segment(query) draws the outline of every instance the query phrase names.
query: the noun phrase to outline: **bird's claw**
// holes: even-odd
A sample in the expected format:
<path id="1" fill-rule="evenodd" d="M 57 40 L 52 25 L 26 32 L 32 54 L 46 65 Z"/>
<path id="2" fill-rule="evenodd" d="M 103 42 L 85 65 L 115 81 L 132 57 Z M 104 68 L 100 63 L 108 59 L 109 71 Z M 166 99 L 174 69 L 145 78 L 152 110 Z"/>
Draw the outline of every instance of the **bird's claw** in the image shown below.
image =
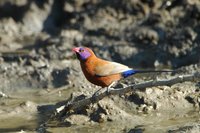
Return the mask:
<path id="1" fill-rule="evenodd" d="M 98 90 L 93 94 L 93 97 L 97 97 L 98 96 L 105 91 L 105 87 L 104 89 L 102 88 Z M 114 90 L 114 88 L 108 87 L 106 89 L 106 93 L 109 94 L 111 90 Z"/>
<path id="2" fill-rule="evenodd" d="M 93 97 L 95 97 L 99 95 L 101 90 L 102 89 L 97 90 L 93 95 Z"/>
<path id="3" fill-rule="evenodd" d="M 110 92 L 111 91 L 115 89 L 113 88 L 108 87 L 106 90 L 106 93 L 109 94 Z"/>

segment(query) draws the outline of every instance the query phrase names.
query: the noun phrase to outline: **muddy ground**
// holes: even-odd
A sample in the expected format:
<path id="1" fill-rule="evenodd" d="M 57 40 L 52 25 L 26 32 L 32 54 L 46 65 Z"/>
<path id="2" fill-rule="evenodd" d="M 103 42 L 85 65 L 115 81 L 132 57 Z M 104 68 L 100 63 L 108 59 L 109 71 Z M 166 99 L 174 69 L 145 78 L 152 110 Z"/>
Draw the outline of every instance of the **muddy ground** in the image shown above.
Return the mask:
<path id="1" fill-rule="evenodd" d="M 134 68 L 147 69 L 161 69 L 166 68 L 180 70 L 178 73 L 167 73 L 148 75 L 137 75 L 126 80 L 125 83 L 142 82 L 149 80 L 160 78 L 165 79 L 181 75 L 191 74 L 200 70 L 200 1 L 198 0 L 130 0 L 87 0 L 83 1 L 49 0 L 38 1 L 28 0 L 1 0 L 0 5 L 0 87 L 0 132 L 14 132 L 19 131 L 36 132 L 95 132 L 167 132 L 174 133 L 182 131 L 185 132 L 197 132 L 200 130 L 199 119 L 199 107 L 200 103 L 199 96 L 199 81 L 179 83 L 172 86 L 165 86 L 148 88 L 144 90 L 139 90 L 134 93 L 120 96 L 111 96 L 102 100 L 97 104 L 91 105 L 86 109 L 76 113 L 67 118 L 63 124 L 53 123 L 49 126 L 44 127 L 40 127 L 41 123 L 46 120 L 46 113 L 53 108 L 54 104 L 70 97 L 70 94 L 90 96 L 99 88 L 86 81 L 80 69 L 79 64 L 71 50 L 74 46 L 86 46 L 92 48 L 99 57 L 109 60 L 119 62 Z"/>

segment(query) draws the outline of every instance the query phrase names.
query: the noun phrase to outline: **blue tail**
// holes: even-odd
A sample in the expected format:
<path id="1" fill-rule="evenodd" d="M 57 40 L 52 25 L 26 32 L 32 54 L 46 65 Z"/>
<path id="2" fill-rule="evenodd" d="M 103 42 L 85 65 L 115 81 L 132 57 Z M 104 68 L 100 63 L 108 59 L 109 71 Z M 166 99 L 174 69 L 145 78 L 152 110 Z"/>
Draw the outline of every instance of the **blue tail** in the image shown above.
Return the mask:
<path id="1" fill-rule="evenodd" d="M 145 73 L 158 72 L 176 72 L 172 70 L 157 70 L 159 71 L 153 70 L 128 70 L 123 72 L 122 71 L 122 76 L 125 78 L 135 74 L 138 73 Z"/>
<path id="2" fill-rule="evenodd" d="M 123 71 L 122 75 L 124 78 L 128 77 L 137 73 L 139 71 L 135 70 L 128 70 L 124 72 Z"/>

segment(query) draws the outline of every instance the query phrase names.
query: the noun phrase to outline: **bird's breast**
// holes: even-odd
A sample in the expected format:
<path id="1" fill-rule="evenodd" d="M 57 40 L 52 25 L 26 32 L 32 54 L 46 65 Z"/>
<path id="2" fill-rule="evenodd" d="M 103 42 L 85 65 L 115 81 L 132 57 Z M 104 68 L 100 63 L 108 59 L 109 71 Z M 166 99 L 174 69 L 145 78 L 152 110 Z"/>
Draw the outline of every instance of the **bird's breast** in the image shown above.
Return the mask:
<path id="1" fill-rule="evenodd" d="M 89 62 L 81 63 L 81 67 L 84 74 L 87 80 L 96 85 L 103 87 L 108 87 L 112 82 L 120 80 L 122 76 L 120 75 L 122 74 L 116 74 L 105 76 L 99 76 L 95 74 L 95 66 L 94 62 L 90 61 L 92 62 Z"/>

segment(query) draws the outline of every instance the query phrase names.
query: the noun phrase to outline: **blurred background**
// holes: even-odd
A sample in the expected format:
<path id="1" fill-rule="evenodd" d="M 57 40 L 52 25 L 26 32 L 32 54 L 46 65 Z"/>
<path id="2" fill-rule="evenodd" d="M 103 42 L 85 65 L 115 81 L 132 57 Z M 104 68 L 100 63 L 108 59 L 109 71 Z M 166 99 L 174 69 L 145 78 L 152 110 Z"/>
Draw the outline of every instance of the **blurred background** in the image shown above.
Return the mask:
<path id="1" fill-rule="evenodd" d="M 5 88 L 34 87 L 46 88 L 51 87 L 58 87 L 68 83 L 64 79 L 69 74 L 68 65 L 61 65 L 62 60 L 73 60 L 71 49 L 76 46 L 86 46 L 92 48 L 97 55 L 105 59 L 111 60 L 122 63 L 135 68 L 167 68 L 176 69 L 181 67 L 199 63 L 200 59 L 200 0 L 184 0 L 180 1 L 176 0 L 114 0 L 83 0 L 85 1 L 74 0 L 1 0 L 0 5 L 0 60 L 1 64 L 0 69 L 0 80 L 2 84 L 0 90 Z"/>

